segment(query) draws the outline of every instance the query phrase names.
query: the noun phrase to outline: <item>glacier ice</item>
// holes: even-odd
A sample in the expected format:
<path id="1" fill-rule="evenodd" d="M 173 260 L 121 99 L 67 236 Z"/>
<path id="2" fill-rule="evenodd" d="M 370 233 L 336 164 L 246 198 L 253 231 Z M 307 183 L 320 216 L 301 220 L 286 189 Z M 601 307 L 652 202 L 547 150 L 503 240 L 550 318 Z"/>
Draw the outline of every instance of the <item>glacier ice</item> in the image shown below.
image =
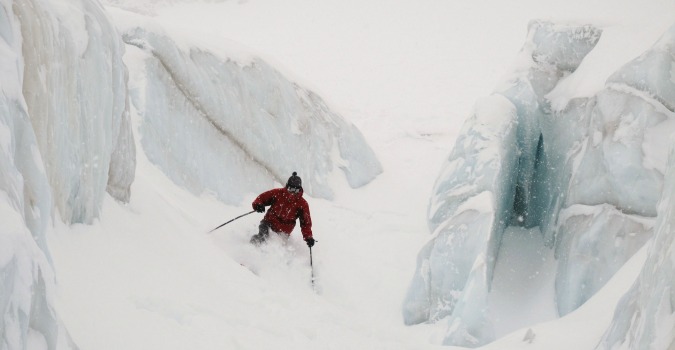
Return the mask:
<path id="1" fill-rule="evenodd" d="M 487 296 L 490 292 L 491 270 L 498 256 L 502 234 L 506 226 L 540 227 L 546 245 L 555 251 L 557 264 L 555 296 L 560 316 L 569 313 L 585 302 L 638 250 L 651 238 L 656 214 L 656 205 L 663 188 L 666 158 L 663 148 L 675 128 L 672 110 L 673 92 L 672 68 L 673 64 L 672 34 L 668 33 L 646 53 L 623 67 L 608 79 L 604 89 L 592 97 L 572 99 L 563 109 L 553 109 L 546 97 L 560 81 L 575 72 L 576 68 L 599 40 L 601 31 L 591 26 L 571 26 L 533 21 L 515 70 L 490 98 L 477 103 L 476 111 L 493 105 L 497 95 L 507 99 L 512 109 L 502 108 L 503 117 L 516 125 L 513 132 L 493 133 L 476 114 L 469 118 L 435 186 L 429 209 L 429 222 L 432 238 L 419 254 L 417 269 L 404 302 L 403 313 L 406 323 L 434 322 L 444 319 L 448 326 L 445 344 L 476 347 L 494 339 Z M 466 145 L 488 143 L 505 156 L 474 161 L 483 151 Z M 492 128 L 503 129 L 504 121 L 494 120 Z M 490 204 L 476 210 L 476 201 Z"/>
<path id="2" fill-rule="evenodd" d="M 559 313 L 563 315 L 573 311 L 594 294 L 651 236 L 657 201 L 662 191 L 665 160 L 661 146 L 668 143 L 669 135 L 675 128 L 671 114 L 655 100 L 635 93 L 616 89 L 616 84 L 609 85 L 592 98 L 572 100 L 565 110 L 554 112 L 552 117 L 548 118 L 542 132 L 549 167 L 558 170 L 546 180 L 552 187 L 549 195 L 547 220 L 541 223 L 548 244 L 554 247 L 559 263 L 556 286 L 556 297 Z M 558 130 L 573 130 L 563 134 Z"/>
<path id="3" fill-rule="evenodd" d="M 539 226 L 547 245 L 556 251 L 557 267 L 555 296 L 560 316 L 569 313 L 585 302 L 639 249 L 651 238 L 666 167 L 666 154 L 663 148 L 675 129 L 672 107 L 673 34 L 671 29 L 647 52 L 624 66 L 609 78 L 604 89 L 592 97 L 572 99 L 563 109 L 552 109 L 546 96 L 562 78 L 574 73 L 574 69 L 598 40 L 599 31 L 587 26 L 573 28 L 533 21 L 519 65 L 511 77 L 495 93 L 507 97 L 516 109 L 517 130 L 512 152 L 518 155 L 512 163 L 498 163 L 493 166 L 507 170 L 506 179 L 512 179 L 511 190 L 500 185 L 486 191 L 506 195 L 490 216 L 482 218 L 493 232 L 485 239 L 485 229 L 465 212 L 457 211 L 479 193 L 461 197 L 446 191 L 442 184 L 451 181 L 464 188 L 480 188 L 481 181 L 492 176 L 494 169 L 486 172 L 484 167 L 460 168 L 457 160 L 472 157 L 459 141 L 471 135 L 466 127 L 435 187 L 435 194 L 431 201 L 429 223 L 434 236 L 418 256 L 418 267 L 404 304 L 404 317 L 408 323 L 427 322 L 447 318 L 448 327 L 447 344 L 475 346 L 491 340 L 491 324 L 486 312 L 491 276 L 489 267 L 476 277 L 466 273 L 487 262 L 491 265 L 498 257 L 500 237 L 504 229 L 497 224 L 530 227 Z M 448 237 L 456 237 L 452 244 L 461 247 L 482 239 L 483 247 L 457 250 L 446 243 Z M 476 285 L 485 286 L 485 290 L 476 290 Z M 472 231 L 459 233 L 458 227 Z M 472 117 L 467 124 L 477 123 Z M 500 215 L 504 222 L 495 221 Z"/>
<path id="4" fill-rule="evenodd" d="M 382 167 L 358 129 L 330 110 L 319 96 L 284 77 L 281 73 L 261 59 L 254 57 L 241 58 L 241 53 L 231 57 L 226 49 L 205 44 L 186 44 L 159 26 L 146 19 L 136 20 L 120 10 L 116 16 L 125 42 L 130 45 L 129 51 L 139 48 L 144 52 L 143 64 L 129 62 L 133 81 L 139 82 L 131 88 L 132 101 L 141 116 L 139 130 L 141 141 L 148 158 L 167 174 L 173 181 L 195 193 L 211 192 L 224 202 L 238 204 L 248 195 L 272 186 L 275 182 L 283 184 L 294 170 L 303 177 L 303 187 L 312 196 L 330 198 L 334 195 L 329 182 L 340 169 L 349 185 L 355 188 L 366 184 L 382 172 Z M 178 133 L 191 137 L 174 137 Z"/>
<path id="5" fill-rule="evenodd" d="M 453 314 L 458 305 L 464 303 L 476 303 L 465 299 L 483 297 L 462 292 L 469 283 L 476 283 L 486 288 L 494 261 L 495 249 L 499 244 L 499 232 L 503 230 L 509 218 L 504 215 L 508 213 L 497 209 L 511 203 L 502 203 L 512 195 L 515 179 L 512 170 L 500 164 L 516 164 L 516 107 L 503 96 L 494 95 L 481 101 L 463 129 L 436 185 L 431 204 L 429 224 L 434 233 L 434 238 L 423 249 L 419 255 L 418 268 L 406 298 L 404 317 L 407 324 L 438 320 Z"/>
<path id="6" fill-rule="evenodd" d="M 26 69 L 23 75 L 23 95 L 53 193 L 53 200 L 64 221 L 90 223 L 98 214 L 107 187 L 118 200 L 128 200 L 130 187 L 135 171 L 135 150 L 133 145 L 128 110 L 125 68 L 122 59 L 124 44 L 99 3 L 89 0 L 75 3 L 43 0 L 13 1 L 13 8 L 20 23 L 22 36 L 22 52 Z"/>
<path id="7" fill-rule="evenodd" d="M 675 148 L 671 152 L 662 199 L 659 206 L 654 238 L 644 266 L 635 284 L 618 304 L 611 324 L 600 343 L 596 349 L 672 349 L 675 345 L 675 236 L 673 232 L 673 224 L 675 220 Z"/>
<path id="8" fill-rule="evenodd" d="M 585 134 L 572 142 L 569 154 L 566 188 L 564 208 L 555 213 L 557 225 L 548 230 L 550 236 L 556 243 L 556 257 L 560 260 L 556 291 L 560 314 L 565 314 L 577 308 L 592 295 L 652 236 L 658 201 L 662 194 L 667 158 L 664 145 L 668 145 L 675 130 L 675 115 L 668 105 L 668 93 L 662 77 L 669 74 L 675 60 L 672 49 L 675 38 L 672 27 L 652 48 L 620 69 L 608 79 L 605 89 L 586 101 L 584 112 L 576 115 L 567 111 L 555 114 L 552 119 L 577 118 L 585 129 Z M 652 56 L 662 57 L 665 49 L 672 62 L 668 65 L 653 65 Z M 585 211 L 574 213 L 574 206 L 587 206 Z M 639 85 L 635 81 L 636 74 L 641 76 Z M 583 260 L 589 260 L 585 266 L 581 266 Z"/>
<path id="9" fill-rule="evenodd" d="M 666 108 L 671 111 L 675 111 L 675 71 L 673 65 L 673 60 L 675 40 L 675 30 L 671 27 L 662 36 L 650 49 L 634 60 L 625 65 L 611 76 L 607 81 L 609 85 L 617 84 L 627 86 L 639 91 L 656 100 Z"/>
<path id="10" fill-rule="evenodd" d="M 560 222 L 564 223 L 559 232 L 560 241 L 556 244 L 556 254 L 558 261 L 558 278 L 556 303 L 560 314 L 566 314 L 574 310 L 588 299 L 605 284 L 614 273 L 619 270 L 628 259 L 648 241 L 653 225 L 653 219 L 635 215 L 625 214 L 612 205 L 606 204 L 591 206 L 576 204 L 562 210 L 560 214 Z"/>
<path id="11" fill-rule="evenodd" d="M 504 230 L 509 225 L 532 227 L 541 225 L 546 219 L 550 194 L 549 184 L 542 179 L 548 175 L 541 121 L 550 110 L 544 96 L 552 90 L 560 79 L 571 73 L 599 40 L 600 31 L 592 26 L 565 26 L 535 20 L 529 24 L 528 38 L 515 71 L 496 91 L 492 97 L 478 102 L 472 117 L 468 119 L 447 162 L 437 180 L 429 207 L 429 225 L 434 236 L 418 255 L 418 266 L 404 302 L 403 313 L 406 324 L 444 320 L 449 325 L 444 344 L 475 347 L 493 340 L 495 336 L 489 311 L 488 298 L 492 276 Z M 480 117 L 486 110 L 491 117 Z"/>
<path id="12" fill-rule="evenodd" d="M 637 280 L 631 289 L 618 304 L 611 324 L 596 349 L 671 349 L 675 347 L 675 236 L 673 232 L 675 221 L 675 146 L 671 143 L 668 165 L 664 171 L 664 183 L 658 206 L 654 233 L 647 259 Z M 612 83 L 627 85 L 632 89 L 625 89 L 635 94 L 634 89 L 655 100 L 654 105 L 663 104 L 662 109 L 668 109 L 661 112 L 673 120 L 675 116 L 674 110 L 675 82 L 672 69 L 675 65 L 675 25 L 673 25 L 655 45 L 652 49 L 624 67 L 609 79 Z M 673 127 L 667 129 L 672 136 Z"/>
<path id="13" fill-rule="evenodd" d="M 507 212 L 499 209 L 511 204 L 516 177 L 508 165 L 516 164 L 517 120 L 516 107 L 504 96 L 494 95 L 482 100 L 465 126 L 435 187 L 435 193 L 431 203 L 429 224 L 435 236 L 423 249 L 418 258 L 418 269 L 409 288 L 404 307 L 404 320 L 408 324 L 439 320 L 450 316 L 453 332 L 445 342 L 463 345 L 478 345 L 495 336 L 486 314 L 487 292 L 501 235 L 509 220 Z"/>
<path id="14" fill-rule="evenodd" d="M 52 213 L 52 198 L 50 186 L 32 124 L 29 119 L 28 109 L 22 93 L 22 87 L 25 71 L 34 68 L 25 66 L 22 50 L 22 38 L 20 18 L 11 10 L 16 3 L 11 0 L 0 0 L 0 74 L 3 78 L 0 82 L 0 216 L 3 220 L 0 235 L 0 350 L 35 348 L 58 349 L 76 349 L 54 311 L 52 298 L 55 282 L 46 241 L 45 231 Z"/>
<path id="15" fill-rule="evenodd" d="M 0 349 L 44 348 L 49 349 L 76 349 L 54 309 L 52 297 L 56 284 L 46 239 L 48 225 L 57 212 L 65 222 L 90 222 L 97 217 L 106 191 L 119 200 L 128 201 L 135 170 L 135 149 L 129 116 L 125 68 L 122 61 L 124 44 L 98 2 L 89 0 L 70 2 L 46 0 L 0 0 L 0 96 L 0 215 L 3 219 L 0 241 Z"/>
<path id="16" fill-rule="evenodd" d="M 129 202 L 131 194 L 131 185 L 135 179 L 136 147 L 132 130 L 129 102 L 129 98 L 125 97 L 125 107 L 119 123 L 112 125 L 115 127 L 113 131 L 114 142 L 113 151 L 110 156 L 110 163 L 108 169 L 108 178 L 106 190 L 111 196 L 122 202 Z"/>

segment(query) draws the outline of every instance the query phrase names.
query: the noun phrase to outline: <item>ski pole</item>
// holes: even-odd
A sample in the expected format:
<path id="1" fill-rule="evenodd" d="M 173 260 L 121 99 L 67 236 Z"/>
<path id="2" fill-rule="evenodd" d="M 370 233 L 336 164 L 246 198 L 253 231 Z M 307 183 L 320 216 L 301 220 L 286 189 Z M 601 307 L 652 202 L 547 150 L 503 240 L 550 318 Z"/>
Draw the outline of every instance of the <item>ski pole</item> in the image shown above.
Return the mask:
<path id="1" fill-rule="evenodd" d="M 313 264 L 312 253 L 312 247 L 309 247 L 310 253 L 310 259 L 311 277 L 311 281 L 313 289 L 315 289 L 314 280 Z"/>
<path id="2" fill-rule="evenodd" d="M 242 217 L 250 214 L 256 211 L 254 210 L 253 210 L 249 212 L 236 217 L 216 227 L 208 232 L 209 233 L 210 233 L 225 225 Z"/>

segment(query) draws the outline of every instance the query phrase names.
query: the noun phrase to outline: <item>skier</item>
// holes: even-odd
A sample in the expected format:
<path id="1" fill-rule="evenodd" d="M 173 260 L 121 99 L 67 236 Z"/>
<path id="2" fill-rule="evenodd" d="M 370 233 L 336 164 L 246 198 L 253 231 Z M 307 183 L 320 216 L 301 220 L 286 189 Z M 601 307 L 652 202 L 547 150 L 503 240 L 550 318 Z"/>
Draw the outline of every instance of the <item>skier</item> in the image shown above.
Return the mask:
<path id="1" fill-rule="evenodd" d="M 288 180 L 285 188 L 272 189 L 261 194 L 251 203 L 254 210 L 261 213 L 265 212 L 265 206 L 271 206 L 260 223 L 259 228 L 259 233 L 253 236 L 250 241 L 253 244 L 258 245 L 266 241 L 269 236 L 269 229 L 279 234 L 284 233 L 288 238 L 295 227 L 297 218 L 300 222 L 301 232 L 306 243 L 311 249 L 315 242 L 311 229 L 312 223 L 308 203 L 302 196 L 303 192 L 301 177 L 297 176 L 297 172 L 293 172 L 291 177 Z"/>

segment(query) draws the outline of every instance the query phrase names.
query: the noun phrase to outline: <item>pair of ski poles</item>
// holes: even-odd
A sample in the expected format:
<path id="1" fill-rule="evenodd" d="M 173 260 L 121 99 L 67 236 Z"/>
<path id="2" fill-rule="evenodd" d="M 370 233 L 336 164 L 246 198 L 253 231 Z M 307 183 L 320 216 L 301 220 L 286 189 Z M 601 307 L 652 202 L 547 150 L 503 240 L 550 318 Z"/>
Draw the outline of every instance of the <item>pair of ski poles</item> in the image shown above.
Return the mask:
<path id="1" fill-rule="evenodd" d="M 216 230 L 221 227 L 226 225 L 242 217 L 246 216 L 255 212 L 255 210 L 246 213 L 238 216 L 216 227 L 208 232 L 209 233 L 210 233 Z M 311 278 L 312 286 L 314 289 L 314 281 L 313 264 L 312 251 L 312 247 L 309 247 L 310 254 L 310 258 Z"/>

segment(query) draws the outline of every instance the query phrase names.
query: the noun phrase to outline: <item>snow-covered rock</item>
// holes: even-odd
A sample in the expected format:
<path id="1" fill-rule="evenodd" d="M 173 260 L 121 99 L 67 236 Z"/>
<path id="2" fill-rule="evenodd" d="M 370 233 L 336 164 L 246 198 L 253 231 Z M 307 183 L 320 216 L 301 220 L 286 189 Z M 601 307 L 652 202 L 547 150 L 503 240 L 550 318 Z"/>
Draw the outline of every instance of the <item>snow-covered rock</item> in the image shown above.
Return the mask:
<path id="1" fill-rule="evenodd" d="M 29 117 L 34 129 L 52 190 L 54 202 L 64 221 L 89 223 L 98 215 L 106 188 L 119 200 L 128 200 L 130 187 L 135 171 L 135 152 L 128 110 L 126 80 L 126 70 L 122 60 L 124 44 L 99 3 L 94 1 L 69 2 L 40 0 L 12 1 L 11 6 L 21 26 L 22 50 L 25 67 L 22 86 Z"/>
<path id="2" fill-rule="evenodd" d="M 132 102 L 141 115 L 140 131 L 141 141 L 148 158 L 167 174 L 173 181 L 197 194 L 205 192 L 213 193 L 224 202 L 238 204 L 248 195 L 268 188 L 276 183 L 284 184 L 294 170 L 303 178 L 303 188 L 312 196 L 331 198 L 333 194 L 330 181 L 342 172 L 348 183 L 355 188 L 366 184 L 383 171 L 380 163 L 357 128 L 329 109 L 319 96 L 284 77 L 279 71 L 255 56 L 243 57 L 240 51 L 230 55 L 226 47 L 177 38 L 164 29 L 142 17 L 116 10 L 116 21 L 123 32 L 124 41 L 130 45 L 129 52 L 144 58 L 129 63 L 132 85 Z"/>

